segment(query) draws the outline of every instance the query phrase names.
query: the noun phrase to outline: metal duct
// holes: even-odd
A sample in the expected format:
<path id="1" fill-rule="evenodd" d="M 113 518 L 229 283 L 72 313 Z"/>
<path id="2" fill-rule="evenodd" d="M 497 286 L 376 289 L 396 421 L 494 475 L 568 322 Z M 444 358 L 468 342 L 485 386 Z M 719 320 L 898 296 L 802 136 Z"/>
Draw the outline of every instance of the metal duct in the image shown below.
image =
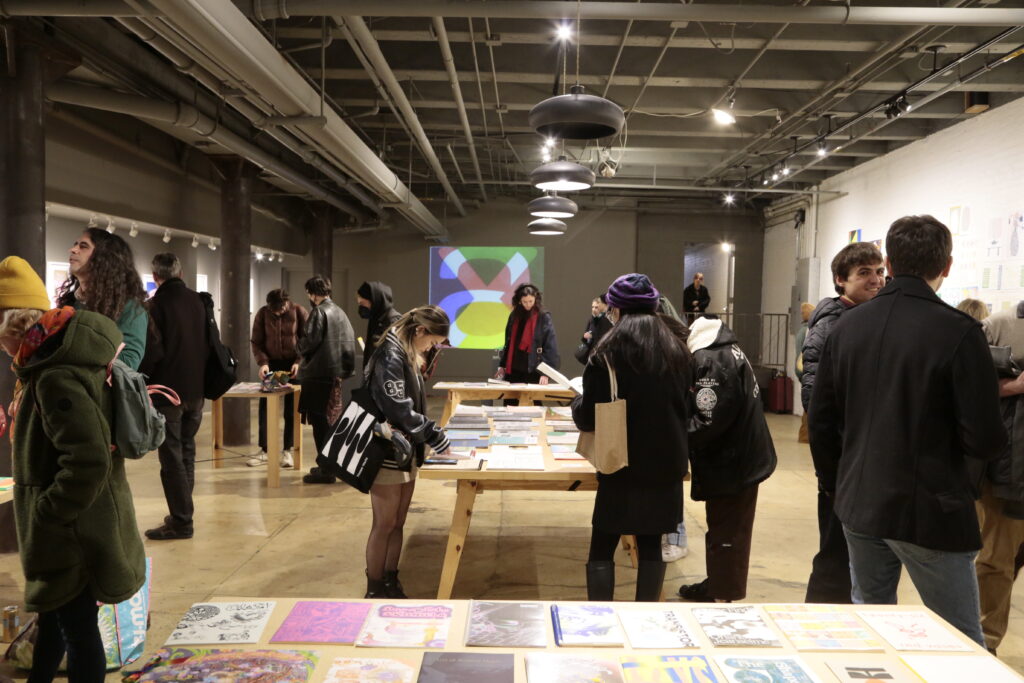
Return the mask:
<path id="1" fill-rule="evenodd" d="M 47 87 L 46 96 L 49 100 L 159 121 L 186 128 L 209 139 L 281 178 L 300 187 L 314 197 L 324 201 L 354 216 L 364 215 L 361 209 L 327 191 L 309 179 L 285 165 L 271 155 L 228 130 L 190 105 L 181 102 L 175 103 L 155 100 L 105 89 L 69 83 L 56 83 Z"/>

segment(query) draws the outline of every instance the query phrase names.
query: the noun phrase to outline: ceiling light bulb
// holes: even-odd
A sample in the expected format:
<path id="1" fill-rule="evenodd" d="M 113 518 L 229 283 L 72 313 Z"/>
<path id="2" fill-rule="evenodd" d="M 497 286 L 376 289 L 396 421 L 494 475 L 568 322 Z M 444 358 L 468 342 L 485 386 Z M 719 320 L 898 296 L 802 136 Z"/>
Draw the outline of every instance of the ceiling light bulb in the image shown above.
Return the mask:
<path id="1" fill-rule="evenodd" d="M 787 167 L 783 167 L 781 172 L 783 176 L 788 176 L 790 173 L 790 169 Z"/>
<path id="2" fill-rule="evenodd" d="M 169 229 L 165 229 L 165 231 L 162 240 L 165 244 L 169 243 L 171 240 L 171 235 Z"/>
<path id="3" fill-rule="evenodd" d="M 547 148 L 551 148 L 555 146 L 556 142 L 555 138 L 549 137 L 545 140 L 544 146 Z"/>
<path id="4" fill-rule="evenodd" d="M 723 252 L 730 253 L 733 247 L 732 243 L 724 242 L 721 244 L 721 248 Z"/>
<path id="5" fill-rule="evenodd" d="M 762 184 L 764 185 L 768 185 L 769 181 L 770 180 L 766 177 L 762 179 Z"/>
<path id="6" fill-rule="evenodd" d="M 772 182 L 773 181 L 777 181 L 779 179 L 780 175 L 778 171 L 774 171 L 771 177 Z"/>
<path id="7" fill-rule="evenodd" d="M 566 23 L 563 23 L 558 26 L 556 33 L 558 40 L 566 41 L 570 39 L 572 35 L 572 29 L 570 25 Z"/>
<path id="8" fill-rule="evenodd" d="M 828 152 L 827 147 L 823 141 L 819 145 L 817 149 L 817 156 L 822 157 L 827 156 Z"/>
<path id="9" fill-rule="evenodd" d="M 135 221 L 131 221 L 129 235 L 131 238 L 137 237 L 139 231 L 137 223 Z"/>
<path id="10" fill-rule="evenodd" d="M 735 117 L 727 111 L 716 108 L 712 108 L 711 112 L 716 122 L 723 125 L 735 124 Z"/>
<path id="11" fill-rule="evenodd" d="M 199 244 L 199 240 L 198 235 L 194 234 L 193 239 L 191 243 L 192 248 L 197 248 Z"/>
<path id="12" fill-rule="evenodd" d="M 735 195 L 728 193 L 724 195 L 723 201 L 726 205 L 730 205 L 734 204 L 735 200 Z"/>
<path id="13" fill-rule="evenodd" d="M 217 243 L 216 245 L 214 238 L 210 238 L 208 245 L 208 248 L 212 251 L 216 251 L 217 247 Z"/>
<path id="14" fill-rule="evenodd" d="M 263 261 L 264 259 L 264 255 L 262 251 L 258 250 L 255 253 L 255 259 L 258 261 Z"/>

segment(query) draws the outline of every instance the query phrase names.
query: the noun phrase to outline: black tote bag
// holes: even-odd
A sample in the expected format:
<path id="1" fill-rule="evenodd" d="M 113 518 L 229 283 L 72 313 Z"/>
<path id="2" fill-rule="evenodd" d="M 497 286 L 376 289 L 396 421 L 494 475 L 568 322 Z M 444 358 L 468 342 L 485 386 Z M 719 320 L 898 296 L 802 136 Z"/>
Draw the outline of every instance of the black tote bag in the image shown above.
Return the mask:
<path id="1" fill-rule="evenodd" d="M 392 442 L 380 435 L 380 412 L 371 397 L 367 386 L 353 390 L 350 402 L 332 429 L 332 433 L 323 450 L 316 458 L 317 465 L 325 472 L 335 476 L 361 492 L 368 493 L 384 460 L 389 457 L 393 458 L 394 446 Z"/>

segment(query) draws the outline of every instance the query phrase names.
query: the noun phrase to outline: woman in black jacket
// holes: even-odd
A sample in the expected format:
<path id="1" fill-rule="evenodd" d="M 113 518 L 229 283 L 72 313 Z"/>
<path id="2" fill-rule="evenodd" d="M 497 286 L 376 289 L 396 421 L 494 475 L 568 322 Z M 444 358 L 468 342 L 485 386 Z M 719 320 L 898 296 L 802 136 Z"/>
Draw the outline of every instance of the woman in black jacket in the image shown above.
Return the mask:
<path id="1" fill-rule="evenodd" d="M 691 421 L 689 451 L 692 474 L 691 497 L 696 501 L 705 501 L 708 530 L 705 536 L 707 579 L 700 583 L 682 586 L 678 592 L 683 599 L 704 602 L 740 600 L 745 597 L 753 523 L 759 484 L 775 471 L 777 457 L 764 415 L 758 386 L 749 362 L 739 347 L 734 333 L 718 319 L 698 318 L 691 324 L 688 345 L 695 362 L 695 402 L 698 413 Z"/>
<path id="2" fill-rule="evenodd" d="M 529 283 L 518 286 L 513 295 L 513 309 L 509 316 L 505 332 L 505 343 L 499 355 L 500 362 L 496 377 L 514 383 L 548 384 L 548 378 L 540 374 L 536 367 L 543 361 L 556 370 L 560 362 L 551 314 L 543 309 L 541 291 Z"/>
<path id="3" fill-rule="evenodd" d="M 659 294 L 645 275 L 635 273 L 619 277 L 608 290 L 607 299 L 614 326 L 597 347 L 583 374 L 583 394 L 573 401 L 573 419 L 581 431 L 595 431 L 595 405 L 611 401 L 609 365 L 615 370 L 619 398 L 626 400 L 628 452 L 628 466 L 612 474 L 598 474 L 598 488 L 592 520 L 593 529 L 586 572 L 588 600 L 611 600 L 614 592 L 614 552 L 622 535 L 636 535 L 639 556 L 636 601 L 658 601 L 666 569 L 661 554 L 661 534 L 674 532 L 683 516 L 682 481 L 687 471 L 687 430 L 691 409 L 692 360 L 685 343 L 686 329 L 681 323 L 656 312 Z"/>
<path id="4" fill-rule="evenodd" d="M 418 466 L 422 465 L 427 445 L 438 454 L 447 454 L 449 442 L 442 428 L 426 416 L 426 397 L 423 376 L 425 357 L 429 351 L 447 340 L 450 324 L 446 313 L 437 306 L 424 306 L 409 311 L 387 330 L 367 366 L 365 380 L 374 403 L 379 407 L 391 428 L 402 433 L 414 448 L 412 460 L 401 467 L 396 461 L 385 460 L 370 491 L 373 520 L 366 548 L 367 598 L 406 598 L 398 579 L 398 567 L 403 541 L 403 528 L 413 493 Z"/>

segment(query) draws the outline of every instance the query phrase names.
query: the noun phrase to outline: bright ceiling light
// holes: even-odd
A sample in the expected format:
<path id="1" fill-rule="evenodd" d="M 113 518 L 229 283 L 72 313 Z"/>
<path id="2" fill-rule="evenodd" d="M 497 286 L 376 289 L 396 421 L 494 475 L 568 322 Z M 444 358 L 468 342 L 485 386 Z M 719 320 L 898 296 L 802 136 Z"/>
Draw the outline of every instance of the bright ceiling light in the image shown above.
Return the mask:
<path id="1" fill-rule="evenodd" d="M 579 164 L 567 161 L 565 157 L 560 157 L 557 161 L 547 163 L 534 169 L 530 175 L 532 184 L 538 189 L 545 191 L 567 192 L 585 190 L 593 186 L 596 180 L 594 172 Z"/>
<path id="2" fill-rule="evenodd" d="M 725 125 L 730 125 L 735 123 L 736 121 L 735 117 L 730 112 L 717 108 L 713 108 L 711 112 L 715 121 L 720 124 Z"/>
<path id="3" fill-rule="evenodd" d="M 772 181 L 777 181 L 780 177 L 780 175 L 778 171 L 776 171 L 772 173 L 771 178 Z"/>
<path id="4" fill-rule="evenodd" d="M 264 254 L 261 250 L 257 250 L 255 253 L 255 259 L 258 261 L 263 261 L 264 259 Z"/>
<path id="5" fill-rule="evenodd" d="M 547 148 L 551 148 L 555 146 L 556 142 L 555 138 L 549 137 L 545 139 L 544 147 Z"/>
<path id="6" fill-rule="evenodd" d="M 735 197 L 732 193 L 728 193 L 724 195 L 723 200 L 726 205 L 733 205 L 735 202 Z"/>
<path id="7" fill-rule="evenodd" d="M 827 146 L 824 141 L 819 144 L 817 150 L 817 156 L 822 157 L 827 156 L 828 152 Z"/>
<path id="8" fill-rule="evenodd" d="M 567 23 L 564 23 L 559 25 L 556 31 L 557 38 L 562 41 L 566 41 L 570 39 L 572 35 L 572 29 L 571 25 Z"/>
<path id="9" fill-rule="evenodd" d="M 731 253 L 733 249 L 733 245 L 732 244 L 727 242 L 723 242 L 721 245 L 722 252 Z"/>
<path id="10" fill-rule="evenodd" d="M 783 176 L 787 176 L 790 174 L 790 170 L 788 166 L 784 166 L 781 172 Z"/>
<path id="11" fill-rule="evenodd" d="M 528 224 L 530 234 L 544 236 L 555 236 L 565 234 L 567 227 L 564 222 L 551 218 L 541 218 Z"/>
<path id="12" fill-rule="evenodd" d="M 578 211 L 578 207 L 576 203 L 567 198 L 558 196 L 556 193 L 552 192 L 544 196 L 533 199 L 528 205 L 528 210 L 531 215 L 541 218 L 571 218 L 575 216 Z"/>

